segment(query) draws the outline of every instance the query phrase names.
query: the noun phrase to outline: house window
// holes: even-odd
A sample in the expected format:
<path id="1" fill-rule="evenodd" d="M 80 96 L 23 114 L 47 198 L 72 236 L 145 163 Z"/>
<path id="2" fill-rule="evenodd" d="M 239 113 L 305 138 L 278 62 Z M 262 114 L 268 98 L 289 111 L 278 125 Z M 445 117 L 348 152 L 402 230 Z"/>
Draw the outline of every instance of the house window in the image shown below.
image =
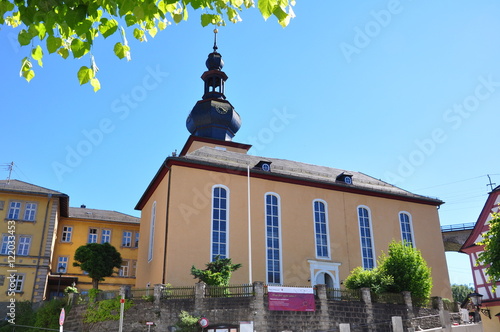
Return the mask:
<path id="1" fill-rule="evenodd" d="M 25 275 L 23 274 L 17 274 L 16 277 L 14 291 L 17 292 L 21 292 L 23 291 L 23 287 L 25 278 Z"/>
<path id="2" fill-rule="evenodd" d="M 148 254 L 148 262 L 151 262 L 153 258 L 154 237 L 154 233 L 156 214 L 156 201 L 155 201 L 152 206 L 151 214 L 150 227 L 149 241 Z"/>
<path id="3" fill-rule="evenodd" d="M 410 214 L 403 212 L 402 211 L 399 215 L 401 231 L 402 240 L 404 241 L 411 246 L 414 246 L 412 227 L 411 218 Z"/>
<path id="4" fill-rule="evenodd" d="M 101 243 L 107 243 L 111 242 L 111 230 L 107 229 L 103 229 L 101 235 Z"/>
<path id="5" fill-rule="evenodd" d="M 62 242 L 71 242 L 72 232 L 72 226 L 63 226 L 62 230 L 61 241 Z"/>
<path id="6" fill-rule="evenodd" d="M 27 256 L 29 253 L 31 241 L 31 237 L 29 236 L 25 236 L 21 235 L 18 240 L 19 242 L 18 246 L 17 255 L 22 256 Z"/>
<path id="7" fill-rule="evenodd" d="M 26 205 L 24 213 L 24 220 L 27 221 L 35 221 L 36 212 L 37 208 L 37 204 L 35 203 L 26 203 Z"/>
<path id="8" fill-rule="evenodd" d="M 131 269 L 130 276 L 135 277 L 136 275 L 137 262 L 136 260 L 132 260 L 131 263 Z"/>
<path id="9" fill-rule="evenodd" d="M 132 245 L 132 232 L 128 231 L 123 231 L 122 246 L 123 247 L 131 247 Z"/>
<path id="10" fill-rule="evenodd" d="M 119 276 L 125 277 L 129 276 L 129 263 L 131 263 L 127 260 L 123 260 L 119 272 Z"/>
<path id="11" fill-rule="evenodd" d="M 227 222 L 228 216 L 228 190 L 220 186 L 213 187 L 212 196 L 212 243 L 211 248 L 212 252 L 211 257 L 212 262 L 218 255 L 221 258 L 228 258 L 228 226 Z"/>
<path id="12" fill-rule="evenodd" d="M 135 233 L 135 238 L 134 247 L 137 248 L 138 248 L 139 238 L 140 233 L 138 232 Z"/>
<path id="13" fill-rule="evenodd" d="M 315 236 L 316 252 L 316 258 L 322 258 L 329 259 L 330 255 L 329 250 L 329 243 L 328 224 L 326 208 L 326 204 L 322 201 L 318 200 L 313 201 L 314 217 Z"/>
<path id="14" fill-rule="evenodd" d="M 266 232 L 266 254 L 267 284 L 282 284 L 281 269 L 281 253 L 280 249 L 281 245 L 280 240 L 280 212 L 279 197 L 275 194 L 266 194 L 265 199 Z"/>
<path id="15" fill-rule="evenodd" d="M 8 251 L 12 251 L 15 249 L 15 245 L 14 236 L 9 235 L 7 234 L 3 234 L 2 236 L 2 240 L 0 254 L 5 255 L 6 255 L 10 252 Z M 9 241 L 9 237 L 10 239 L 12 241 Z"/>
<path id="16" fill-rule="evenodd" d="M 375 267 L 374 252 L 372 236 L 371 225 L 369 210 L 364 207 L 358 207 L 358 216 L 360 233 L 360 237 L 362 258 L 362 265 L 364 269 L 369 270 L 373 269 Z"/>
<path id="17" fill-rule="evenodd" d="M 19 218 L 21 207 L 21 202 L 16 201 L 12 201 L 9 206 L 8 219 L 14 220 L 18 220 Z"/>
<path id="18" fill-rule="evenodd" d="M 89 229 L 88 238 L 88 243 L 97 243 L 98 237 L 98 229 L 96 228 L 91 228 Z"/>
<path id="19" fill-rule="evenodd" d="M 58 258 L 57 269 L 56 273 L 67 273 L 68 259 L 68 257 L 66 256 L 59 256 Z"/>

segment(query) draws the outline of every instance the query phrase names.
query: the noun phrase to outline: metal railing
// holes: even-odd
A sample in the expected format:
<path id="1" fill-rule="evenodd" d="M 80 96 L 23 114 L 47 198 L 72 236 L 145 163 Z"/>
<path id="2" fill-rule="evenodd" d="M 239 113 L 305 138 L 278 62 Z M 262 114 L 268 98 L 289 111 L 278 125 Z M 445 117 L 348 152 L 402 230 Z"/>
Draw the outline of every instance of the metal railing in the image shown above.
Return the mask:
<path id="1" fill-rule="evenodd" d="M 175 287 L 164 285 L 161 292 L 161 299 L 180 299 L 195 298 L 195 287 L 193 286 L 179 287 Z"/>
<path id="2" fill-rule="evenodd" d="M 441 226 L 441 232 L 448 232 L 466 230 L 471 230 L 475 227 L 475 223 L 473 222 L 471 223 L 456 224 L 450 225 L 445 225 Z"/>
<path id="3" fill-rule="evenodd" d="M 246 284 L 242 285 L 220 286 L 206 286 L 205 291 L 205 297 L 209 298 L 220 297 L 245 297 L 252 296 L 254 292 L 253 289 L 253 285 Z"/>
<path id="4" fill-rule="evenodd" d="M 331 300 L 342 301 L 362 301 L 361 290 L 358 289 L 356 290 L 343 289 L 333 288 L 326 288 L 327 298 L 327 299 Z"/>
<path id="5" fill-rule="evenodd" d="M 405 304 L 404 298 L 403 294 L 399 293 L 376 293 L 372 292 L 371 294 L 371 298 L 373 302 L 380 303 L 401 304 Z"/>

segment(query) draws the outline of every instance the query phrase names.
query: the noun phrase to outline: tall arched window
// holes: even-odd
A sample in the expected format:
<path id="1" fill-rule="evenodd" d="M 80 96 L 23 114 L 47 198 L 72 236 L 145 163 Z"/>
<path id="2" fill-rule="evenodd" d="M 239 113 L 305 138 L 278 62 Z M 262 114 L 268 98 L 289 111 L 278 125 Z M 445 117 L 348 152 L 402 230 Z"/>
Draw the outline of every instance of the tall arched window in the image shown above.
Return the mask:
<path id="1" fill-rule="evenodd" d="M 229 196 L 227 187 L 218 185 L 213 187 L 212 192 L 212 227 L 211 260 L 213 261 L 217 255 L 221 258 L 228 258 L 228 211 L 229 203 L 228 205 Z"/>
<path id="2" fill-rule="evenodd" d="M 318 200 L 313 201 L 314 225 L 315 234 L 316 258 L 330 259 L 330 250 L 328 228 L 328 222 L 326 205 L 324 201 Z"/>
<path id="3" fill-rule="evenodd" d="M 364 269 L 369 270 L 374 268 L 375 266 L 374 252 L 373 239 L 370 216 L 369 210 L 365 207 L 360 206 L 358 209 L 358 215 L 360 234 L 361 251 L 362 259 L 362 265 Z"/>
<path id="4" fill-rule="evenodd" d="M 400 212 L 399 216 L 402 240 L 408 242 L 406 243 L 414 247 L 413 233 L 412 229 L 411 216 L 409 213 L 405 212 Z"/>
<path id="5" fill-rule="evenodd" d="M 154 201 L 151 210 L 150 229 L 149 239 L 148 256 L 148 262 L 151 262 L 153 258 L 154 238 L 155 223 L 156 217 L 156 201 Z"/>
<path id="6" fill-rule="evenodd" d="M 282 284 L 281 249 L 281 242 L 280 235 L 281 237 L 280 220 L 280 208 L 279 195 L 271 193 L 265 195 L 265 206 L 266 228 L 266 260 L 267 282 L 269 284 Z"/>

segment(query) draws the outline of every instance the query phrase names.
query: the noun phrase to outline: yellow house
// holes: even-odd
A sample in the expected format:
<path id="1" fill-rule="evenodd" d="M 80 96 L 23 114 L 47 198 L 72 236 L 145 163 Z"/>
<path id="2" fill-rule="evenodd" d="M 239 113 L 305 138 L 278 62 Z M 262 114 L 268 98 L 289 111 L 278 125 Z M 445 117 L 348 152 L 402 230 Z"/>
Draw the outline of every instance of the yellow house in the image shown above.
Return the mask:
<path id="1" fill-rule="evenodd" d="M 139 240 L 139 218 L 114 211 L 90 209 L 83 205 L 79 208 L 69 207 L 69 216 L 60 219 L 51 269 L 49 292 L 51 297 L 62 295 L 64 288 L 75 283 L 80 292 L 92 288 L 92 281 L 80 268 L 73 266 L 75 250 L 88 243 L 103 243 L 108 242 L 120 252 L 123 262 L 117 274 L 110 277 L 99 283 L 99 288 L 103 290 L 116 290 L 122 285 L 135 285 L 135 280 L 137 257 L 137 251 Z"/>
<path id="2" fill-rule="evenodd" d="M 221 70 L 223 63 L 215 48 L 206 61 L 208 70 L 201 76 L 205 83 L 204 96 L 196 104 L 187 119 L 187 127 L 191 134 L 180 154 L 169 157 L 163 163 L 135 207 L 141 211 L 141 244 L 138 255 L 137 288 L 147 284 L 168 283 L 175 285 L 188 285 L 195 282 L 190 275 L 191 265 L 201 268 L 217 256 L 230 257 L 234 263 L 240 263 L 244 266 L 234 273 L 231 282 L 238 285 L 260 280 L 269 284 L 300 286 L 322 284 L 338 288 L 354 267 L 361 266 L 369 270 L 377 265 L 377 258 L 392 240 L 407 240 L 419 249 L 432 270 L 433 282 L 433 295 L 451 299 L 451 291 L 439 221 L 438 210 L 443 201 L 414 194 L 362 173 L 274 158 L 254 156 L 247 153 L 252 146 L 231 141 L 241 124 L 239 116 L 224 95 L 224 86 L 227 75 Z"/>
<path id="3" fill-rule="evenodd" d="M 1 231 L 0 268 L 0 302 L 25 301 L 38 302 L 44 299 L 46 286 L 51 267 L 55 242 L 55 235 L 60 217 L 67 215 L 69 198 L 66 194 L 17 180 L 1 180 L 0 185 L 0 219 L 2 224 Z"/>
<path id="4" fill-rule="evenodd" d="M 123 263 L 117 274 L 100 283 L 100 288 L 117 290 L 121 285 L 134 285 L 139 237 L 139 218 L 113 211 L 69 207 L 69 198 L 66 194 L 17 180 L 1 180 L 0 185 L 0 212 L 1 232 L 0 255 L 0 312 L 2 316 L 9 303 L 23 301 L 39 302 L 62 293 L 65 287 L 75 283 L 80 290 L 91 289 L 91 280 L 80 269 L 72 266 L 75 251 L 80 246 L 90 242 L 110 242 L 121 254 Z"/>

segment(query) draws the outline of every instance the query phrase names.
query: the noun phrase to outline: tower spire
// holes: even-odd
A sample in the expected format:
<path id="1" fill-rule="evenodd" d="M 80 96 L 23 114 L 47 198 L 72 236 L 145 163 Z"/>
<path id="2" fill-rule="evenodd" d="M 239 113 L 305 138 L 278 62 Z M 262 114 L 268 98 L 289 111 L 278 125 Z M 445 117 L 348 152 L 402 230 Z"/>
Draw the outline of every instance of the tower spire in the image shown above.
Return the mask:
<path id="1" fill-rule="evenodd" d="M 222 70 L 224 64 L 221 54 L 217 52 L 217 36 L 218 30 L 214 28 L 214 41 L 213 52 L 209 54 L 205 64 L 208 70 L 203 73 L 201 77 L 204 82 L 204 93 L 201 100 L 197 102 L 188 117 L 186 123 L 187 128 L 192 135 L 229 141 L 231 141 L 235 134 L 239 129 L 241 125 L 241 120 L 239 115 L 229 101 L 227 101 L 224 92 L 225 83 L 228 77 Z"/>
<path id="2" fill-rule="evenodd" d="M 214 52 L 217 52 L 218 47 L 217 46 L 217 37 L 218 29 L 215 29 L 213 30 L 214 34 L 214 44 L 213 48 Z"/>

